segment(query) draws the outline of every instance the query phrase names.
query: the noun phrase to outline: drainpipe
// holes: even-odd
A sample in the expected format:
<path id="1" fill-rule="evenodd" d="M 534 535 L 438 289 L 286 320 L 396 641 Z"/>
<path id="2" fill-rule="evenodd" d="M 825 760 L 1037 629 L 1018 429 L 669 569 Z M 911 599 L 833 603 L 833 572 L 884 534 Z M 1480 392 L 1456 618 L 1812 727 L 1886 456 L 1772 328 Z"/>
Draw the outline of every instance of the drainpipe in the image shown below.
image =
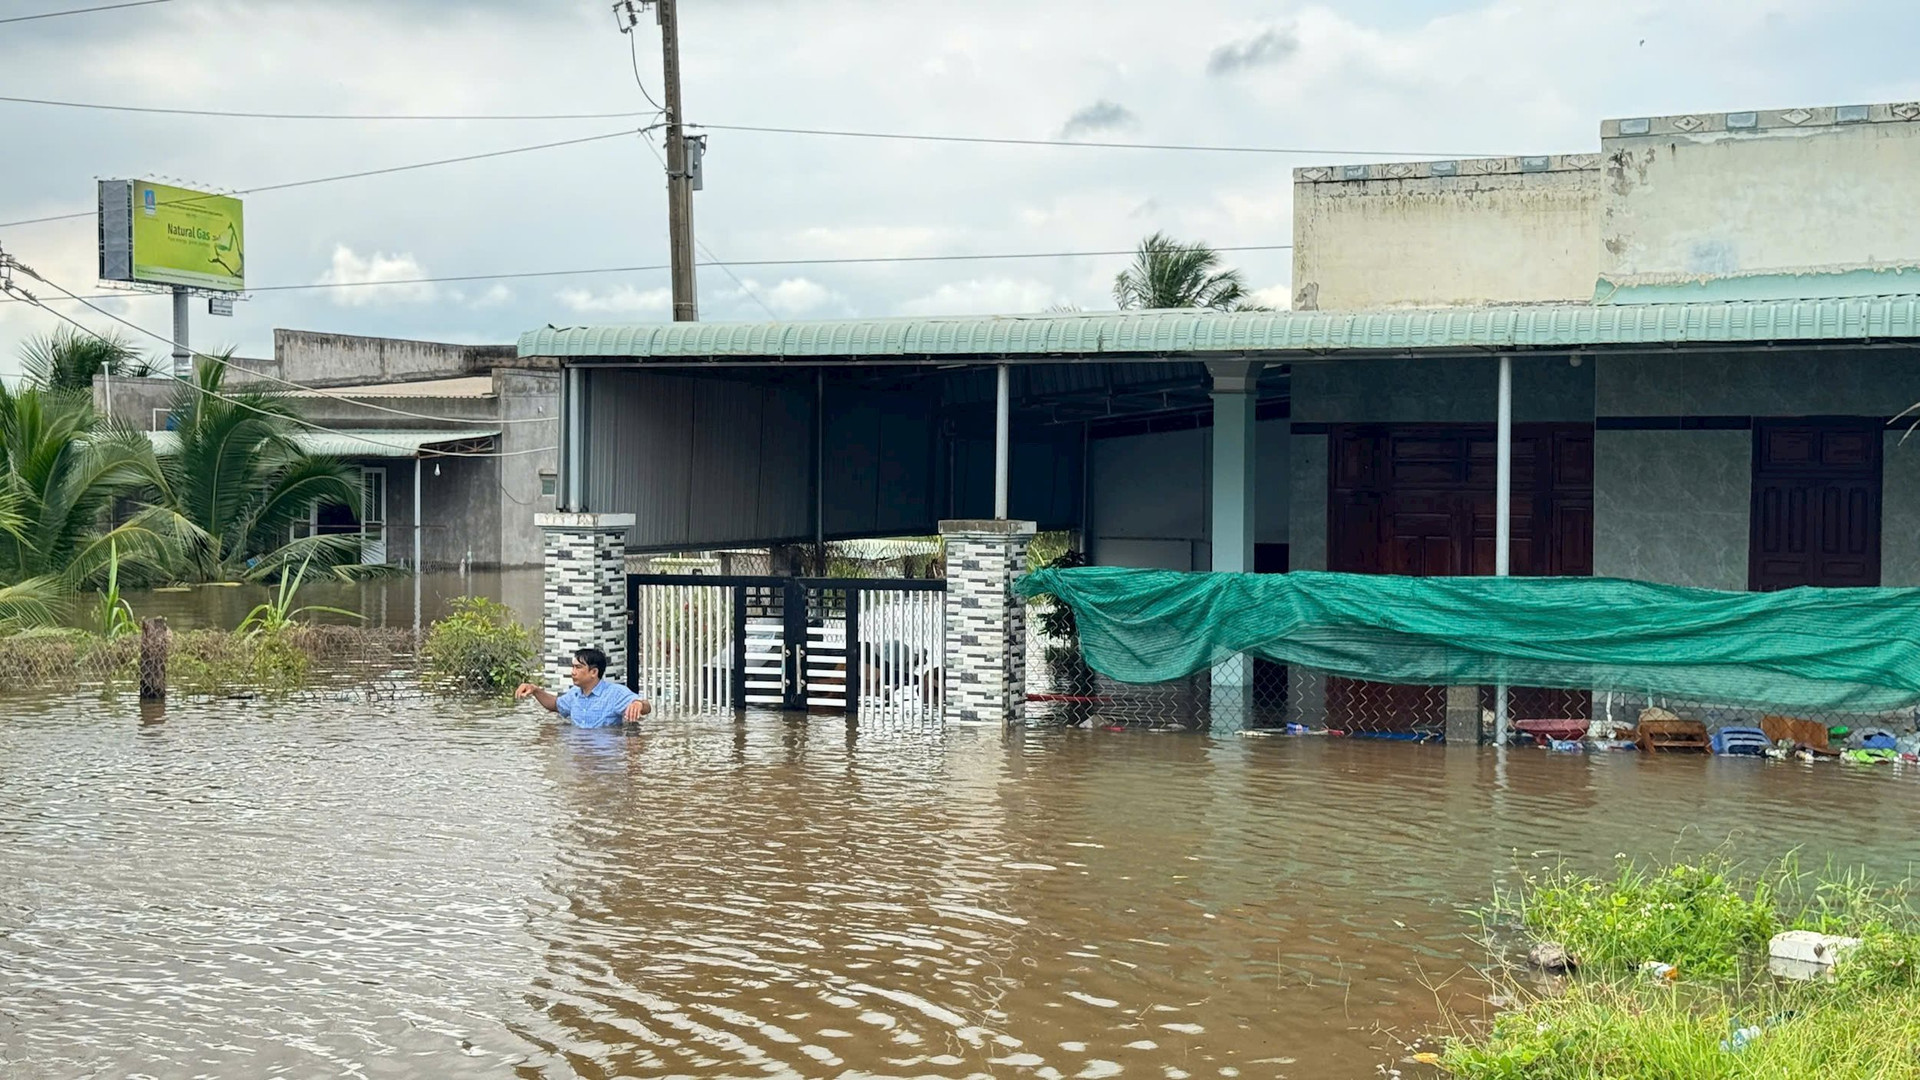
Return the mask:
<path id="1" fill-rule="evenodd" d="M 1512 468 L 1512 363 L 1510 355 L 1502 355 L 1499 360 L 1496 448 L 1496 508 L 1495 575 L 1506 578 L 1510 573 L 1511 482 Z M 1502 682 L 1496 685 L 1495 724 L 1496 746 L 1506 747 L 1508 734 L 1507 686 Z"/>

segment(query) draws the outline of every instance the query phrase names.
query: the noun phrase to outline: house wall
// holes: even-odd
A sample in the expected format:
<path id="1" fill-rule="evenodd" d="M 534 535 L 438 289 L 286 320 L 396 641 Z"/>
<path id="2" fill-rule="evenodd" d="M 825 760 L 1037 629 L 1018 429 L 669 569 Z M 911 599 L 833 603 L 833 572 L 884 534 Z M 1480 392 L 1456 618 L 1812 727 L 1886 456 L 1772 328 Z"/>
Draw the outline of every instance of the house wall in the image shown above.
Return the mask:
<path id="1" fill-rule="evenodd" d="M 1900 424 L 1884 435 L 1882 527 L 1882 585 L 1920 587 L 1920 436 L 1901 443 L 1906 434 L 1905 426 Z"/>
<path id="2" fill-rule="evenodd" d="M 1299 168 L 1294 175 L 1294 309 L 1337 310 L 1385 307 L 1586 300 L 1591 296 L 1600 258 L 1599 217 L 1602 185 L 1596 154 Z"/>
<path id="3" fill-rule="evenodd" d="M 274 374 L 279 378 L 308 386 L 339 387 L 430 380 L 484 374 L 496 367 L 521 365 L 515 346 L 476 346 L 276 329 Z"/>
<path id="4" fill-rule="evenodd" d="M 1596 364 L 1596 574 L 1743 590 L 1748 584 L 1753 417 L 1892 417 L 1920 399 L 1920 350 L 1902 349 L 1795 350 L 1598 357 Z M 1882 488 L 1882 584 L 1920 586 L 1920 441 L 1899 445 L 1900 428 L 1888 432 Z M 1650 429 L 1663 420 L 1680 423 L 1721 428 Z"/>
<path id="5" fill-rule="evenodd" d="M 1747 588 L 1752 466 L 1751 431 L 1622 431 L 1596 430 L 1594 473 L 1594 571 L 1597 576 L 1621 577 L 1709 588 L 1741 590 Z"/>
<path id="6" fill-rule="evenodd" d="M 541 566 L 544 558 L 543 536 L 535 524 L 535 514 L 555 511 L 558 498 L 541 494 L 541 476 L 557 472 L 559 372 L 495 368 L 493 378 L 502 435 L 498 443 L 503 454 L 498 463 L 499 492 L 491 497 L 499 506 L 499 563 L 508 568 Z"/>
<path id="7" fill-rule="evenodd" d="M 1093 440 L 1090 444 L 1090 523 L 1088 527 L 1088 554 L 1096 565 L 1200 571 L 1211 567 L 1211 427 Z M 1288 420 L 1258 421 L 1255 431 L 1255 517 L 1256 543 L 1289 543 L 1291 437 Z"/>
<path id="8" fill-rule="evenodd" d="M 1601 231 L 1600 302 L 1633 303 L 1677 299 L 1792 298 L 1910 292 L 1920 286 L 1920 221 L 1892 193 L 1906 191 L 1920 164 L 1920 106 L 1909 104 L 1702 114 L 1606 121 L 1601 128 L 1605 175 Z"/>

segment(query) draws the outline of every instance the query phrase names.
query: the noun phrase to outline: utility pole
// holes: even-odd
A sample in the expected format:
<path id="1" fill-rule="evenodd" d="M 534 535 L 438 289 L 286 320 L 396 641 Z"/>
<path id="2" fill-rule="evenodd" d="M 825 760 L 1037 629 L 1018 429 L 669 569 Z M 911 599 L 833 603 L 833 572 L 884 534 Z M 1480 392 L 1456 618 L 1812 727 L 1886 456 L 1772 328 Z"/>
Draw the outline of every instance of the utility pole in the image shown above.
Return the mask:
<path id="1" fill-rule="evenodd" d="M 694 255 L 692 190 L 693 185 L 688 166 L 688 145 L 683 129 L 684 115 L 681 94 L 678 42 L 677 0 L 655 0 L 662 37 L 667 170 L 668 174 L 670 250 L 674 321 L 697 321 L 697 286 Z"/>

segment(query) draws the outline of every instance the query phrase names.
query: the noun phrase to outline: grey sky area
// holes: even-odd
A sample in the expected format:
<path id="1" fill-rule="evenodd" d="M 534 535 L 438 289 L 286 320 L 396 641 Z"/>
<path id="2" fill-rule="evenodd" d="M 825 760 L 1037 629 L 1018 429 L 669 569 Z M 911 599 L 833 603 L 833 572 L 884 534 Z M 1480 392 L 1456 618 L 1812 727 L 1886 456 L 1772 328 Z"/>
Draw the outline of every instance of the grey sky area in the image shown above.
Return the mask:
<path id="1" fill-rule="evenodd" d="M 1287 244 L 1291 231 L 1290 169 L 1299 165 L 1398 158 L 1592 150 L 1602 117 L 1920 99 L 1920 76 L 1904 52 L 1920 32 L 1920 6 L 1900 0 L 1692 0 L 1289 3 L 1195 0 L 1176 5 L 1118 0 L 928 0 L 684 0 L 682 44 L 688 119 L 700 123 L 1032 138 L 1305 148 L 1299 156 L 975 145 L 713 131 L 695 215 L 699 239 L 720 260 L 1115 251 L 1156 230 L 1221 246 Z M 0 25 L 0 95 L 173 108 L 388 114 L 610 113 L 647 108 L 607 0 L 176 0 L 140 8 Z M 664 186 L 658 162 L 635 137 L 252 195 L 246 201 L 249 284 L 265 286 L 665 264 Z M 139 177 L 239 190 L 641 127 L 645 120 L 454 122 L 246 120 L 118 113 L 0 102 L 0 223 L 91 209 L 96 178 Z M 254 294 L 230 320 L 196 316 L 194 345 L 266 353 L 275 326 L 459 341 L 506 341 L 539 324 L 657 321 L 669 314 L 665 271 Z M 1064 303 L 1103 308 L 1121 256 L 863 265 L 768 265 L 700 271 L 702 317 L 711 320 L 1030 311 Z M 82 219 L 0 228 L 3 248 L 75 292 L 97 293 L 94 222 Z M 46 312 L 0 303 L 0 373 L 13 370 L 20 340 L 58 325 Z M 1285 250 L 1232 255 L 1269 303 L 1286 303 L 1290 260 Z M 170 328 L 165 298 L 136 295 L 104 306 L 158 333 Z M 646 17 L 636 40 L 641 79 L 659 97 L 659 35 Z M 0 17 L 91 5 L 87 0 L 0 0 Z M 60 309 L 103 329 L 109 322 L 70 303 Z"/>

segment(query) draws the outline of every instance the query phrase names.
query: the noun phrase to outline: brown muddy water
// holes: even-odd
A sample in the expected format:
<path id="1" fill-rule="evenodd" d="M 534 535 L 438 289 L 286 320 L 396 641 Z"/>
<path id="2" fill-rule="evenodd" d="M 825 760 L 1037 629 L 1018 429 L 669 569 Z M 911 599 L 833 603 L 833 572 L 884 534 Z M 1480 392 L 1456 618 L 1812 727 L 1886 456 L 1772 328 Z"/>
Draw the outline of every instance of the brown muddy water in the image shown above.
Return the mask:
<path id="1" fill-rule="evenodd" d="M 1902 876 L 1920 847 L 1920 780 L 1911 771 L 1744 760 L 1552 755 L 1335 740 L 1122 732 L 854 729 L 836 718 L 659 720 L 638 734 L 560 730 L 526 709 L 456 710 L 426 702 L 178 704 L 164 721 L 142 723 L 132 704 L 65 700 L 7 707 L 0 723 L 0 1077 L 214 1077 L 928 1076 L 1369 1077 L 1394 1066 L 1447 1004 L 1483 1013 L 1469 911 L 1519 874 L 1559 859 L 1601 870 L 1619 853 L 1661 856 L 1723 846 L 1737 856 L 1770 860 L 1793 847 Z"/>

